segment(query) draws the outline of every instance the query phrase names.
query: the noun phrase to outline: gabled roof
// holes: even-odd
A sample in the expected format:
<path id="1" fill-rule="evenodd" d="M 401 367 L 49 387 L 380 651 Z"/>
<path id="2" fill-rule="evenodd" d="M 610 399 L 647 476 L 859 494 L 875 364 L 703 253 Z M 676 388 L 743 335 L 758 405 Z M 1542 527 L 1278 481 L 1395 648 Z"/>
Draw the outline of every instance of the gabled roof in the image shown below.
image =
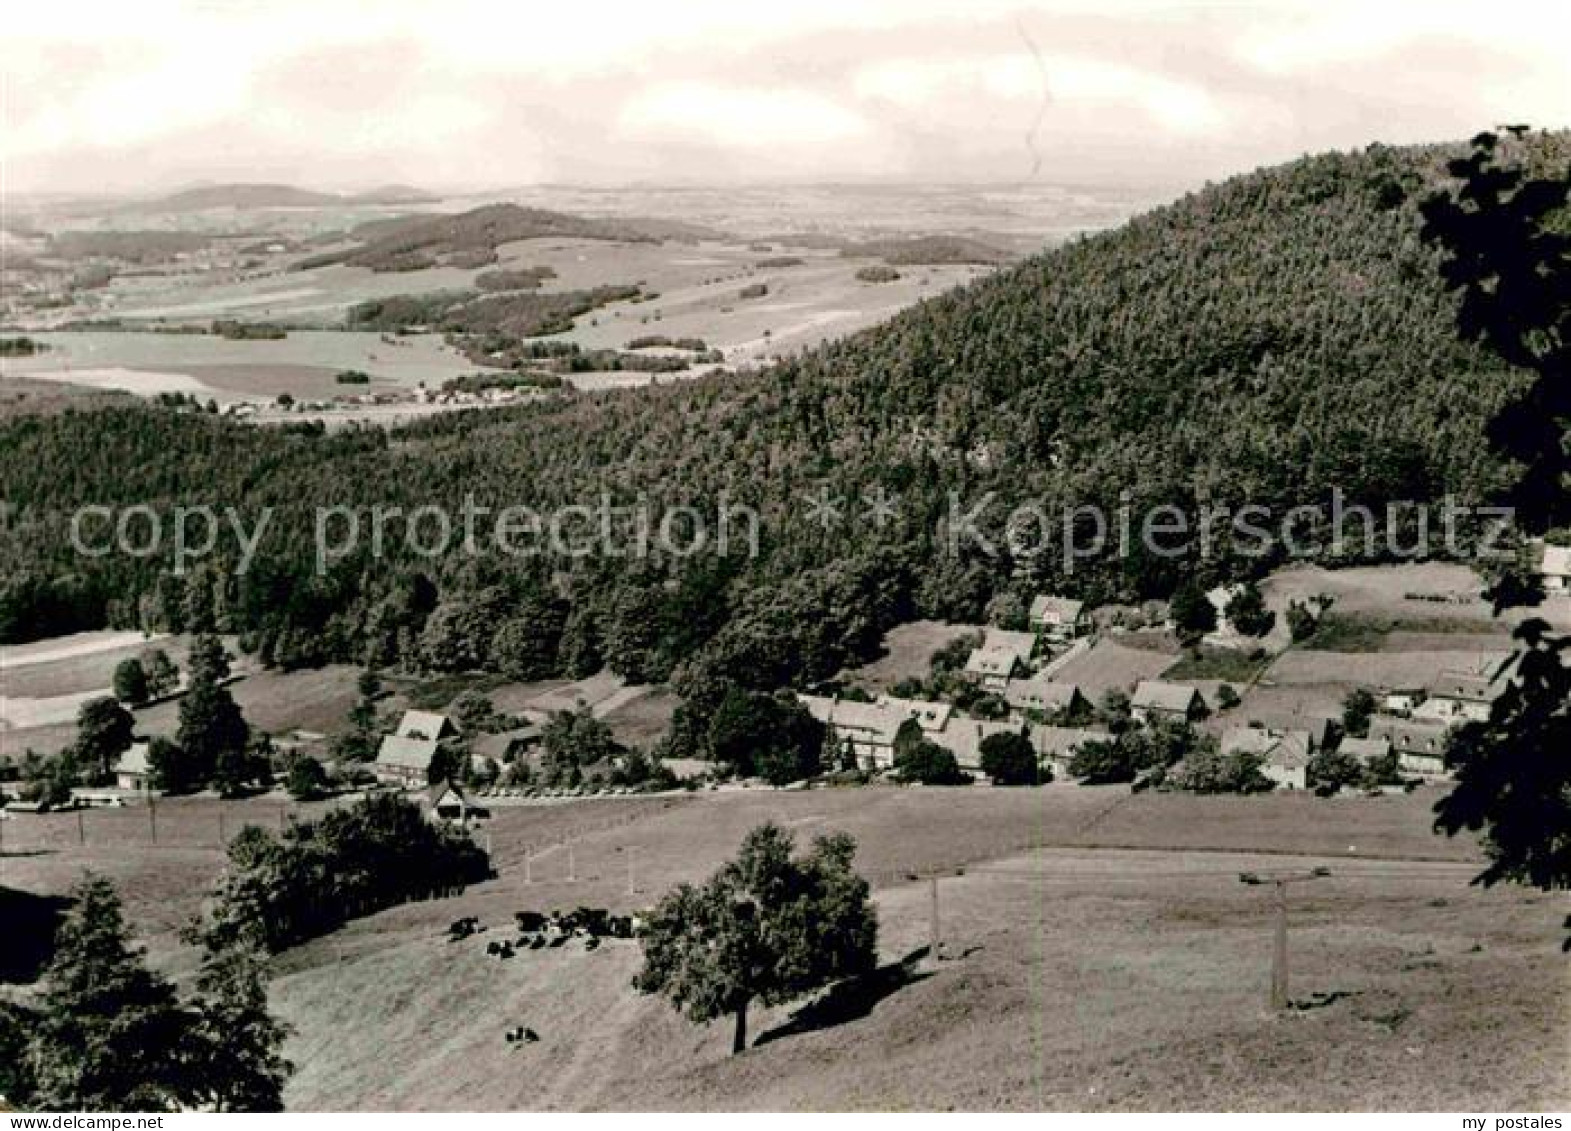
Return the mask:
<path id="1" fill-rule="evenodd" d="M 474 739 L 470 744 L 474 756 L 478 758 L 491 758 L 500 762 L 516 743 L 526 744 L 539 740 L 543 734 L 545 728 L 537 723 L 523 727 L 496 733 L 482 735 Z"/>
<path id="2" fill-rule="evenodd" d="M 1062 760 L 1069 759 L 1085 742 L 1110 741 L 1112 737 L 1108 732 L 1084 728 L 1037 726 L 1030 729 L 1031 739 L 1040 756 Z"/>
<path id="3" fill-rule="evenodd" d="M 984 637 L 980 647 L 981 651 L 1013 653 L 1023 665 L 1029 661 L 1038 641 L 1033 633 L 989 627 L 984 630 Z"/>
<path id="4" fill-rule="evenodd" d="M 1083 698 L 1077 685 L 1065 682 L 1058 682 L 1044 676 L 1035 676 L 1030 678 L 1011 680 L 1005 688 L 1004 698 L 1010 706 L 1020 710 L 1030 709 L 1046 711 L 1061 710 L 1071 707 L 1077 698 Z"/>
<path id="5" fill-rule="evenodd" d="M 431 740 L 438 740 L 454 732 L 454 726 L 446 716 L 433 712 L 411 710 L 404 712 L 396 733 L 400 736 L 407 738 L 418 735 Z"/>
<path id="6" fill-rule="evenodd" d="M 984 647 L 973 650 L 969 655 L 964 669 L 967 674 L 976 675 L 1009 677 L 1023 662 L 1016 652 L 1006 649 L 991 649 Z"/>
<path id="7" fill-rule="evenodd" d="M 149 775 L 151 771 L 148 759 L 149 743 L 145 741 L 135 743 L 120 755 L 114 767 L 114 773 Z"/>
<path id="8" fill-rule="evenodd" d="M 1504 689 L 1502 685 L 1486 676 L 1459 672 L 1443 672 L 1435 685 L 1432 697 L 1484 704 L 1492 704 Z"/>
<path id="9" fill-rule="evenodd" d="M 1346 737 L 1341 742 L 1340 749 L 1342 753 L 1367 761 L 1386 757 L 1390 754 L 1392 747 L 1390 742 L 1383 738 L 1366 738 Z"/>
<path id="10" fill-rule="evenodd" d="M 460 804 L 467 806 L 469 801 L 459 785 L 449 779 L 430 785 L 427 790 L 427 798 L 431 807 L 435 808 L 447 801 L 455 801 Z"/>
<path id="11" fill-rule="evenodd" d="M 1191 710 L 1200 693 L 1193 687 L 1156 680 L 1142 680 L 1138 684 L 1130 702 L 1133 708 L 1186 713 Z"/>
<path id="12" fill-rule="evenodd" d="M 804 695 L 798 697 L 813 717 L 824 724 L 834 726 L 844 737 L 859 738 L 891 744 L 900 725 L 908 716 L 888 707 L 877 704 L 817 696 Z"/>
<path id="13" fill-rule="evenodd" d="M 1049 621 L 1057 623 L 1073 623 L 1080 618 L 1084 610 L 1084 601 L 1044 594 L 1035 597 L 1030 605 L 1029 616 L 1030 621 Z"/>
<path id="14" fill-rule="evenodd" d="M 953 707 L 948 703 L 905 698 L 881 694 L 876 701 L 877 706 L 893 711 L 901 712 L 907 716 L 916 719 L 924 731 L 938 731 L 944 729 L 953 713 Z"/>
<path id="15" fill-rule="evenodd" d="M 942 732 L 929 736 L 934 743 L 950 751 L 962 767 L 975 768 L 980 765 L 980 745 L 987 736 L 999 733 L 1021 733 L 1021 724 L 1004 721 L 957 718 Z"/>
<path id="16" fill-rule="evenodd" d="M 435 738 L 416 739 L 398 735 L 389 735 L 382 739 L 375 762 L 376 767 L 423 772 L 428 770 L 439 745 Z"/>
<path id="17" fill-rule="evenodd" d="M 1452 728 L 1448 722 L 1420 719 L 1408 719 L 1376 714 L 1370 721 L 1369 734 L 1370 739 L 1387 740 L 1399 753 L 1416 754 L 1439 757 L 1444 754 L 1447 736 Z"/>
<path id="18" fill-rule="evenodd" d="M 1309 732 L 1301 729 L 1276 730 L 1254 727 L 1233 727 L 1224 732 L 1220 746 L 1221 752 L 1226 755 L 1245 753 L 1257 755 L 1269 765 L 1286 769 L 1298 769 L 1309 765 L 1311 744 Z"/>

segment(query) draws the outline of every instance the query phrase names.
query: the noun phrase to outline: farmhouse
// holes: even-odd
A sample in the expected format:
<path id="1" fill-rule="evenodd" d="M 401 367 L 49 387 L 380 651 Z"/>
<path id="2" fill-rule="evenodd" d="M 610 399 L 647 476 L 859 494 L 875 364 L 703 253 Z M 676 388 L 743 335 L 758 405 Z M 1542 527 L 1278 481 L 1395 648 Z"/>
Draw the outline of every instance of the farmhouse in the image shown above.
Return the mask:
<path id="1" fill-rule="evenodd" d="M 1448 722 L 1429 719 L 1408 719 L 1376 715 L 1370 722 L 1369 739 L 1386 742 L 1398 755 L 1401 768 L 1415 773 L 1445 775 L 1444 753 L 1451 726 Z"/>
<path id="2" fill-rule="evenodd" d="M 1383 709 L 1387 714 L 1409 715 L 1423 703 L 1428 695 L 1424 688 L 1392 688 L 1384 691 L 1381 700 Z"/>
<path id="3" fill-rule="evenodd" d="M 450 720 L 439 714 L 421 711 L 406 711 L 396 733 L 383 738 L 372 769 L 378 780 L 410 788 L 426 785 L 431 764 L 442 741 L 455 736 L 457 732 Z"/>
<path id="4" fill-rule="evenodd" d="M 1035 637 L 1030 633 L 988 628 L 981 646 L 971 652 L 964 669 L 965 676 L 989 691 L 1002 694 L 1010 679 L 1026 673 L 1035 645 Z"/>
<path id="5" fill-rule="evenodd" d="M 1494 705 L 1508 685 L 1512 668 L 1509 661 L 1486 666 L 1481 673 L 1450 671 L 1442 673 L 1428 698 L 1413 711 L 1414 717 L 1448 722 L 1487 721 Z"/>
<path id="6" fill-rule="evenodd" d="M 849 741 L 859 762 L 881 768 L 892 766 L 894 738 L 899 727 L 909 716 L 894 708 L 884 705 L 818 696 L 804 695 L 799 698 L 811 715 L 826 726 L 832 726 L 841 740 Z"/>
<path id="7" fill-rule="evenodd" d="M 1565 546 L 1544 544 L 1542 548 L 1541 564 L 1539 568 L 1542 585 L 1546 593 L 1557 594 L 1571 593 L 1571 546 Z"/>
<path id="8" fill-rule="evenodd" d="M 1090 710 L 1091 704 L 1076 684 L 1053 681 L 1043 675 L 1009 681 L 1004 691 L 1004 699 L 1015 712 L 1034 711 L 1046 716 L 1069 716 L 1081 714 Z"/>
<path id="9" fill-rule="evenodd" d="M 1259 727 L 1233 727 L 1225 731 L 1219 748 L 1224 755 L 1251 754 L 1261 758 L 1260 772 L 1282 789 L 1304 789 L 1307 785 L 1307 769 L 1311 755 L 1311 734 L 1305 730 L 1275 730 Z"/>
<path id="10" fill-rule="evenodd" d="M 1083 634 L 1090 628 L 1084 602 L 1059 596 L 1043 594 L 1034 598 L 1029 609 L 1028 626 L 1031 632 L 1056 640 L 1072 639 Z"/>
<path id="11" fill-rule="evenodd" d="M 1031 727 L 1030 737 L 1042 760 L 1054 766 L 1055 770 L 1064 772 L 1075 755 L 1086 743 L 1109 741 L 1112 737 L 1108 732 L 1084 728 L 1049 726 Z"/>
<path id="12" fill-rule="evenodd" d="M 471 744 L 472 758 L 478 766 L 490 759 L 500 766 L 523 760 L 528 760 L 538 746 L 543 736 L 544 726 L 538 723 L 531 723 L 523 727 L 476 737 Z"/>
<path id="13" fill-rule="evenodd" d="M 1203 716 L 1206 710 L 1204 700 L 1196 688 L 1157 680 L 1142 680 L 1137 686 L 1131 701 L 1131 710 L 1134 717 L 1143 723 L 1162 720 L 1193 721 Z"/>
<path id="14" fill-rule="evenodd" d="M 1339 747 L 1341 753 L 1356 758 L 1367 766 L 1380 764 L 1391 756 L 1392 748 L 1390 740 L 1381 738 L 1367 738 L 1345 737 Z"/>
<path id="15" fill-rule="evenodd" d="M 980 769 L 982 741 L 992 735 L 1002 733 L 1022 733 L 1022 725 L 1016 722 L 957 718 L 942 732 L 929 736 L 934 743 L 952 753 L 961 768 L 974 771 Z M 1034 738 L 1028 726 L 1023 730 L 1028 738 Z"/>
<path id="16" fill-rule="evenodd" d="M 135 743 L 121 755 L 114 768 L 115 785 L 118 789 L 145 792 L 150 791 L 151 781 L 151 769 L 148 757 L 149 743 L 144 740 Z"/>
<path id="17" fill-rule="evenodd" d="M 924 733 L 930 734 L 942 731 L 948 723 L 954 710 L 949 703 L 904 698 L 882 694 L 876 700 L 877 706 L 899 713 L 903 719 L 912 718 L 917 721 Z"/>

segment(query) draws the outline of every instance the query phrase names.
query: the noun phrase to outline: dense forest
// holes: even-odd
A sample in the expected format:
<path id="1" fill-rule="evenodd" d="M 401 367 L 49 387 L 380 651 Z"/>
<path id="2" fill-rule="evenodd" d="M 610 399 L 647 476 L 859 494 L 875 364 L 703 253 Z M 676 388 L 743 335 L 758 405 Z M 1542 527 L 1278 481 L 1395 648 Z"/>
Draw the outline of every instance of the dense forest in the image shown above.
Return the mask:
<path id="1" fill-rule="evenodd" d="M 887 626 L 914 615 L 976 619 L 1046 587 L 1102 601 L 1166 595 L 1184 578 L 1208 581 L 1262 571 L 1271 560 L 1239 556 L 1223 537 L 1207 562 L 1134 554 L 1089 563 L 941 551 L 939 530 L 953 491 L 969 505 L 997 493 L 978 526 L 995 534 L 1013 503 L 1034 500 L 1053 514 L 1084 503 L 1118 507 L 1326 503 L 1334 487 L 1353 503 L 1485 498 L 1507 475 L 1485 440 L 1485 424 L 1526 378 L 1455 334 L 1456 300 L 1440 282 L 1438 252 L 1420 239 L 1420 203 L 1445 183 L 1444 162 L 1461 148 L 1370 149 L 1312 157 L 1210 186 L 1115 230 L 1084 238 L 909 309 L 885 324 L 761 371 L 506 409 L 440 416 L 398 431 L 267 429 L 140 405 L 5 421 L 0 427 L 0 467 L 13 509 L 0 546 L 0 641 L 102 624 L 236 632 L 268 662 L 303 665 L 338 658 L 443 670 L 488 668 L 523 677 L 611 666 L 633 679 L 672 679 L 688 702 L 675 738 L 697 744 L 730 694 L 825 679 L 874 647 Z M 394 540 L 376 561 L 362 546 L 316 576 L 311 536 L 313 507 L 478 506 L 597 504 L 601 497 L 663 509 L 693 505 L 714 525 L 722 497 L 761 514 L 759 554 L 549 559 L 486 553 L 419 557 Z M 166 558 L 78 557 L 68 544 L 69 513 L 82 504 L 173 506 L 181 502 L 274 511 L 262 552 L 242 577 L 217 560 L 175 577 Z M 1529 164 L 1564 175 L 1571 140 L 1559 133 L 1516 143 Z M 802 501 L 823 491 L 844 501 L 845 522 L 809 522 Z M 864 522 L 858 499 L 883 492 L 900 508 L 898 522 Z"/>

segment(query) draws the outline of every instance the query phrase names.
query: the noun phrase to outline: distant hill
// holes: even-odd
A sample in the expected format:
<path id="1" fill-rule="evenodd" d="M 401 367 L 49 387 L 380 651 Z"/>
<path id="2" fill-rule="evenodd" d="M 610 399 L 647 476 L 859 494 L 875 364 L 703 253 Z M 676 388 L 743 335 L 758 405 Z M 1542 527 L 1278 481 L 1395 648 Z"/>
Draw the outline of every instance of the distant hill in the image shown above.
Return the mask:
<path id="1" fill-rule="evenodd" d="M 339 262 L 380 272 L 418 270 L 438 265 L 473 268 L 497 263 L 497 249 L 508 242 L 541 237 L 572 238 L 651 243 L 673 240 L 687 241 L 714 237 L 710 230 L 674 221 L 612 218 L 594 218 L 507 203 L 496 203 L 455 214 L 422 214 L 369 221 L 353 230 L 350 235 L 360 246 L 314 256 L 296 263 L 294 270 L 306 270 Z"/>
<path id="2" fill-rule="evenodd" d="M 843 244 L 840 251 L 843 256 L 879 258 L 894 266 L 973 264 L 1000 264 L 1014 257 L 1006 250 L 973 237 L 957 235 L 936 234 L 918 236 L 882 238 Z"/>
<path id="3" fill-rule="evenodd" d="M 285 184 L 259 183 L 236 183 L 198 186 L 131 205 L 128 210 L 146 213 L 189 212 L 216 209 L 252 209 L 370 205 L 396 205 L 433 202 L 439 198 L 406 186 L 388 186 L 363 193 L 343 194 L 316 191 Z"/>

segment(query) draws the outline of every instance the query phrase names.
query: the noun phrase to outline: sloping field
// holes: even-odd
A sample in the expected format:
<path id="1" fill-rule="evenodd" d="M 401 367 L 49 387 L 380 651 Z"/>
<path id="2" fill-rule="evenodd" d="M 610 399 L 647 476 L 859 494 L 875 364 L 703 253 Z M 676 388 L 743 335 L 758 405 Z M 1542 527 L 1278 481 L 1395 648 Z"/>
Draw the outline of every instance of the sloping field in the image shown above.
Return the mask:
<path id="1" fill-rule="evenodd" d="M 1558 928 L 1565 902 L 1513 888 L 1485 893 L 1466 884 L 1478 863 L 1474 847 L 1429 832 L 1434 790 L 1390 798 L 1198 798 L 1057 785 L 1041 789 L 738 791 L 506 808 L 484 827 L 501 875 L 455 898 L 394 908 L 280 957 L 274 1006 L 297 1029 L 288 1052 L 299 1068 L 287 1095 L 292 1108 L 346 1109 L 1003 1107 L 1008 1108 L 1559 1108 L 1571 1101 L 1564 1052 L 1569 1000 Z M 755 1010 L 755 1049 L 731 1059 L 727 1028 L 694 1029 L 666 1006 L 630 990 L 639 954 L 631 942 L 522 952 L 505 962 L 484 955 L 487 940 L 506 937 L 514 910 L 587 906 L 644 907 L 676 881 L 704 877 L 763 819 L 783 822 L 801 839 L 840 828 L 858 837 L 860 865 L 876 887 L 885 962 L 911 957 L 929 938 L 928 885 L 910 874 L 939 870 L 944 960 L 924 960 L 810 1010 Z M 40 894 L 60 892 L 87 866 L 121 883 L 131 916 L 160 966 L 186 976 L 193 956 L 173 936 L 219 868 L 216 820 L 276 822 L 278 802 L 164 802 L 155 849 L 139 810 L 87 815 L 87 846 L 74 845 L 74 817 L 52 818 L 47 841 L 3 861 L 4 884 Z M 1293 994 L 1334 1000 L 1276 1017 L 1263 1007 L 1272 915 L 1264 890 L 1239 884 L 1238 872 L 1321 865 L 1333 876 L 1294 889 Z M 446 924 L 472 913 L 490 930 L 460 944 L 445 941 Z M 541 1041 L 515 1050 L 501 1035 L 515 1024 L 535 1029 Z M 8 852 L 24 846 L 20 819 L 5 829 Z"/>

